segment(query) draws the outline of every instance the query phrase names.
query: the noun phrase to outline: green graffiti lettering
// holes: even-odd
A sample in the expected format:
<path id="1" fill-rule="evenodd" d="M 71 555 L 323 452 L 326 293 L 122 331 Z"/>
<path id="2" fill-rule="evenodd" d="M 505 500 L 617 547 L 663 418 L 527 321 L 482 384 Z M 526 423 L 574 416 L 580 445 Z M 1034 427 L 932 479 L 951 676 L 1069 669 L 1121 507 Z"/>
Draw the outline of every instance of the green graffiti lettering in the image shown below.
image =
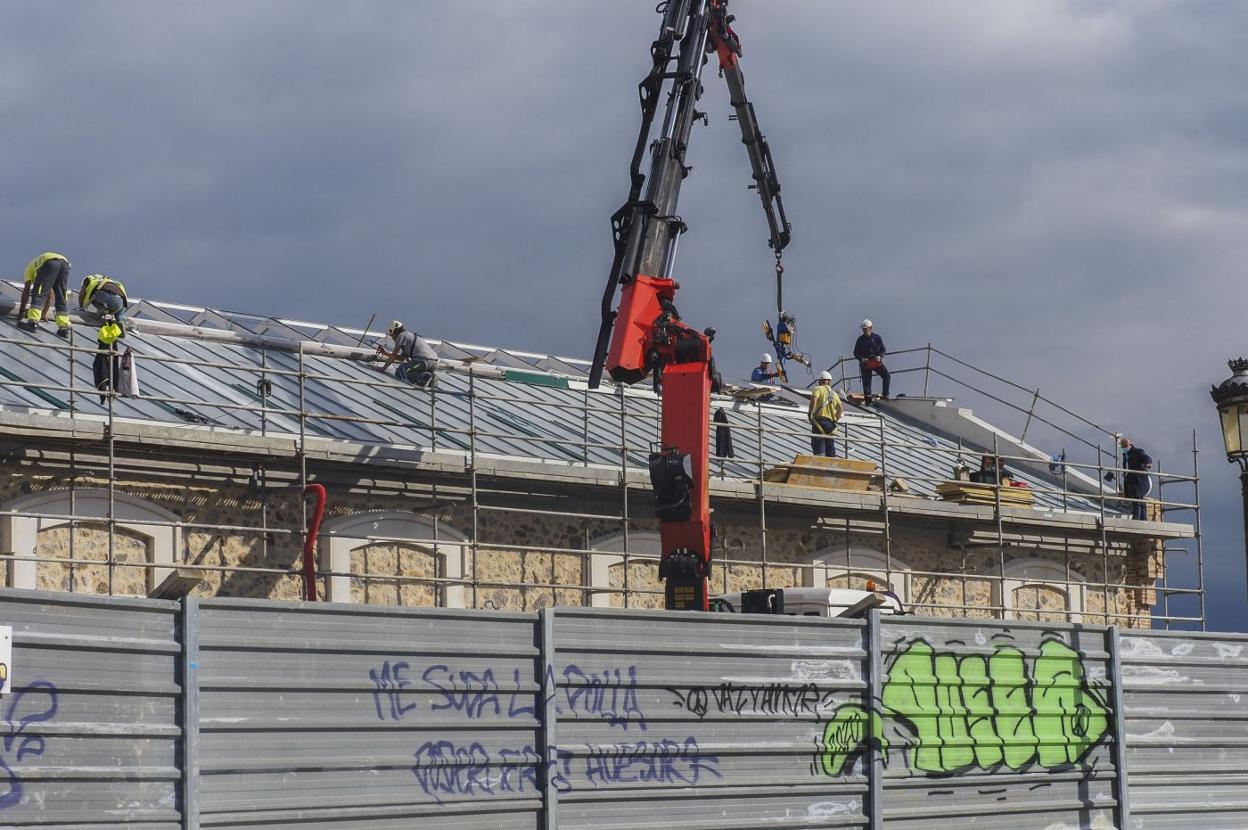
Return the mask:
<path id="1" fill-rule="evenodd" d="M 840 776 L 850 762 L 871 741 L 886 751 L 883 720 L 890 717 L 913 736 L 905 754 L 911 769 L 938 776 L 976 768 L 988 770 L 1003 766 L 1016 771 L 1036 765 L 1051 770 L 1079 763 L 1108 733 L 1109 711 L 1102 698 L 1089 686 L 1081 656 L 1059 639 L 1044 640 L 1029 670 L 1025 653 L 1012 646 L 999 646 L 987 657 L 935 651 L 929 643 L 916 639 L 898 649 L 888 669 L 877 713 L 854 703 L 839 707 L 825 727 L 820 749 L 820 766 L 825 775 Z"/>
<path id="2" fill-rule="evenodd" d="M 887 750 L 887 742 L 883 735 L 882 721 L 878 713 L 870 712 L 855 704 L 846 704 L 837 708 L 825 728 L 821 744 L 820 761 L 823 772 L 830 777 L 840 775 L 853 758 L 867 747 L 869 741 L 874 741 L 881 750 Z"/>

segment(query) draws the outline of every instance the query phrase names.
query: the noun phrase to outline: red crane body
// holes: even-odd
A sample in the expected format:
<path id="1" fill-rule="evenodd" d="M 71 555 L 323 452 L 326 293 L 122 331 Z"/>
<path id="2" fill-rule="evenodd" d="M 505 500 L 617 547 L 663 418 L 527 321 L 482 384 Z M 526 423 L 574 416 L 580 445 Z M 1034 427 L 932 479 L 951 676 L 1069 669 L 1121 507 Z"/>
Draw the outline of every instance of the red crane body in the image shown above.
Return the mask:
<path id="1" fill-rule="evenodd" d="M 590 380 L 591 387 L 598 386 L 604 366 L 616 383 L 635 384 L 651 374 L 662 393 L 661 442 L 650 455 L 650 470 L 660 525 L 662 552 L 659 575 L 664 580 L 667 609 L 707 610 L 712 538 L 709 497 L 709 434 L 711 393 L 718 383 L 711 352 L 713 330 L 697 331 L 682 321 L 674 303 L 678 284 L 671 276 L 679 236 L 687 228 L 675 211 L 681 183 L 691 170 L 684 161 L 692 125 L 707 118 L 694 107 L 701 94 L 701 71 L 709 52 L 714 52 L 729 89 L 753 171 L 754 185 L 763 201 L 771 232 L 770 243 L 778 259 L 790 236 L 767 143 L 758 129 L 752 105 L 746 99 L 739 61 L 740 45 L 732 28 L 726 0 L 669 0 L 658 7 L 664 18 L 659 37 L 652 45 L 653 69 L 639 87 L 644 120 L 633 157 L 631 197 L 613 217 L 616 254 L 603 302 L 603 321 Z M 658 136 L 649 141 L 660 91 L 671 80 L 664 120 Z M 640 160 L 648 145 L 653 159 L 649 178 L 640 172 Z M 618 311 L 610 308 L 621 285 Z"/>

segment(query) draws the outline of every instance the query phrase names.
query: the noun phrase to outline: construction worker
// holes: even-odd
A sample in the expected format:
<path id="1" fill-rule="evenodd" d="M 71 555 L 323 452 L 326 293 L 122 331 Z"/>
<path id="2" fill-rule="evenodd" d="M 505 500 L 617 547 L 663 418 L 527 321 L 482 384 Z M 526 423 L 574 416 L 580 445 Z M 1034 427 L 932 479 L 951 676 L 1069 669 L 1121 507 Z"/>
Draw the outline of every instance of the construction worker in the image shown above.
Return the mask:
<path id="1" fill-rule="evenodd" d="M 811 445 L 813 455 L 817 456 L 836 457 L 833 433 L 843 413 L 843 408 L 839 397 L 832 387 L 832 375 L 824 370 L 818 377 L 817 383 L 811 395 L 808 411 L 808 418 L 812 427 Z"/>
<path id="2" fill-rule="evenodd" d="M 763 354 L 760 359 L 760 365 L 754 368 L 751 374 L 751 382 L 760 383 L 772 384 L 775 378 L 779 377 L 780 373 L 771 369 L 773 360 L 770 354 Z"/>
<path id="3" fill-rule="evenodd" d="M 1123 494 L 1126 498 L 1138 500 L 1130 503 L 1133 520 L 1146 520 L 1148 506 L 1145 500 L 1151 490 L 1151 478 L 1148 473 L 1152 468 L 1153 460 L 1142 448 L 1136 447 L 1128 437 L 1121 435 L 1119 443 L 1123 453 L 1122 465 L 1127 471 L 1124 480 Z"/>
<path id="4" fill-rule="evenodd" d="M 23 304 L 26 310 L 25 317 L 17 324 L 24 330 L 34 332 L 46 313 L 46 298 L 51 294 L 55 300 L 55 321 L 57 325 L 57 335 L 68 338 L 71 324 L 68 314 L 67 290 L 71 262 L 64 256 L 53 252 L 46 252 L 33 259 L 27 266 L 24 273 L 24 281 L 29 287 L 29 292 L 24 291 L 24 298 L 29 300 L 29 305 Z M 44 310 L 39 308 L 42 302 Z"/>
<path id="5" fill-rule="evenodd" d="M 404 361 L 395 369 L 395 377 L 418 386 L 426 387 L 432 384 L 438 360 L 438 356 L 426 341 L 413 332 L 407 331 L 401 321 L 393 321 L 387 329 L 387 336 L 393 340 L 396 349 L 388 351 L 378 345 L 377 354 L 387 357 L 387 361 L 380 369 L 385 373 L 395 361 Z"/>
<path id="6" fill-rule="evenodd" d="M 872 396 L 872 374 L 879 375 L 882 379 L 883 388 L 881 397 L 884 401 L 889 399 L 890 383 L 890 375 L 883 363 L 883 357 L 887 353 L 881 337 L 873 332 L 873 322 L 869 319 L 865 319 L 859 324 L 863 334 L 857 338 L 854 349 L 854 357 L 859 360 L 863 392 L 866 399 L 870 400 Z"/>
<path id="7" fill-rule="evenodd" d="M 123 284 L 106 276 L 95 274 L 85 277 L 81 285 L 78 296 L 79 308 L 85 311 L 90 310 L 105 321 L 105 325 L 114 327 L 107 332 L 112 341 L 125 336 L 125 313 L 128 308 L 128 298 Z M 101 339 L 104 339 L 105 331 L 101 328 Z M 108 315 L 112 317 L 111 324 L 107 319 Z"/>

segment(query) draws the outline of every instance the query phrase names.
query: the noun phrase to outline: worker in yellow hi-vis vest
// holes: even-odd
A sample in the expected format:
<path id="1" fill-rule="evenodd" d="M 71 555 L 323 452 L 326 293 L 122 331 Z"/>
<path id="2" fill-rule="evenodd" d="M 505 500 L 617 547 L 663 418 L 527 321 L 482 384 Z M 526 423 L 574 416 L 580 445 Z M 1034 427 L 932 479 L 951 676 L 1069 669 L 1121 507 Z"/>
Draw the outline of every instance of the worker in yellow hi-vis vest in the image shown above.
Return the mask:
<path id="1" fill-rule="evenodd" d="M 19 326 L 28 331 L 35 331 L 43 316 L 42 308 L 45 297 L 51 292 L 55 301 L 55 318 L 58 336 L 69 337 L 70 325 L 67 291 L 70 263 L 66 257 L 58 253 L 45 252 L 31 261 L 25 269 L 24 280 L 30 292 L 24 291 L 24 296 L 28 296 L 29 302 L 24 319 L 19 321 Z"/>
<path id="2" fill-rule="evenodd" d="M 91 311 L 108 325 L 107 317 L 112 316 L 111 326 L 116 329 L 117 337 L 125 337 L 125 313 L 128 309 L 128 297 L 124 286 L 121 282 L 100 274 L 86 276 L 81 285 L 78 296 L 79 307 L 84 311 Z"/>
<path id="3" fill-rule="evenodd" d="M 843 407 L 839 397 L 832 387 L 832 376 L 828 371 L 824 371 L 819 374 L 816 387 L 812 391 L 808 412 L 808 418 L 812 427 L 812 455 L 832 457 L 836 456 L 833 433 L 843 413 Z"/>

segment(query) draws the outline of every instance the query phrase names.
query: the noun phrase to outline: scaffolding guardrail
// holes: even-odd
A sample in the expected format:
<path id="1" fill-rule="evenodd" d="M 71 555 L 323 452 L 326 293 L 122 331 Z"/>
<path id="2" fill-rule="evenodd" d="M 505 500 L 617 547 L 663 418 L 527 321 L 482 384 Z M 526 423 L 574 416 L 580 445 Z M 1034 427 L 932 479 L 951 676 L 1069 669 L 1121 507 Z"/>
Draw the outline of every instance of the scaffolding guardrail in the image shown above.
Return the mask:
<path id="1" fill-rule="evenodd" d="M 254 427 L 232 430 L 294 439 L 300 491 L 309 481 L 307 445 L 318 426 L 346 423 L 402 429 L 428 438 L 416 449 L 463 453 L 467 493 L 456 500 L 471 511 L 466 540 L 366 539 L 367 543 L 461 548 L 469 566 L 460 578 L 317 569 L 317 578 L 349 577 L 363 585 L 425 583 L 437 593 L 451 585 L 468 589 L 474 608 L 486 588 L 580 591 L 585 599 L 619 596 L 625 608 L 638 601 L 651 606 L 661 593 L 652 574 L 643 585 L 632 584 L 634 567 L 655 571 L 655 556 L 630 550 L 629 534 L 638 531 L 629 505 L 637 487 L 630 485 L 628 471 L 644 470 L 649 449 L 658 432 L 657 406 L 642 412 L 629 405 L 638 395 L 621 387 L 597 392 L 582 390 L 579 401 L 526 400 L 545 417 L 580 426 L 580 436 L 539 435 L 483 424 L 478 411 L 483 403 L 511 400 L 479 390 L 477 378 L 486 373 L 471 363 L 454 368 L 468 378 L 464 390 L 398 386 L 389 379 L 344 376 L 309 370 L 303 342 L 284 350 L 298 357 L 294 370 L 271 366 L 269 346 L 254 346 L 260 360 L 253 366 L 162 355 L 141 356 L 142 361 L 230 372 L 255 378 L 256 404 L 206 394 L 196 399 L 144 394 L 143 399 L 168 405 L 212 407 L 255 419 Z M 890 585 L 896 577 L 951 581 L 962 586 L 959 603 L 907 597 L 909 607 L 966 615 L 1053 614 L 1106 621 L 1127 618 L 1152 624 L 1205 625 L 1196 433 L 1192 434 L 1191 473 L 1153 470 L 1157 499 L 1132 499 L 1103 484 L 1110 473 L 1120 482 L 1130 471 L 1117 464 L 1117 452 L 1060 426 L 1036 411 L 1039 403 L 1054 406 L 1106 439 L 1118 436 L 1041 395 L 928 346 L 889 355 L 925 354 L 924 365 L 893 370 L 893 374 L 923 371 L 925 396 L 933 377 L 976 388 L 933 365 L 933 354 L 1032 395 L 1023 437 L 1032 423 L 1044 423 L 1096 449 L 1096 463 L 1062 459 L 1048 480 L 1034 475 L 1029 491 L 1055 501 L 1049 511 L 1094 516 L 1097 530 L 1091 545 L 1099 556 L 1100 574 L 1079 573 L 1072 561 L 1072 531 L 1053 530 L 1055 537 L 1066 533 L 1064 576 L 1035 583 L 1056 586 L 1065 596 L 1065 609 L 1021 607 L 1005 600 L 1009 583 L 1006 552 L 1014 537 L 1006 529 L 1017 517 L 1003 501 L 1004 484 L 990 482 L 996 567 L 969 572 L 964 548 L 962 568 L 939 571 L 894 568 L 894 526 L 899 509 L 889 487 L 900 470 L 890 467 L 890 452 L 925 458 L 927 470 L 949 469 L 949 475 L 916 473 L 911 463 L 903 476 L 910 482 L 933 486 L 958 480 L 954 472 L 969 457 L 986 455 L 995 469 L 1040 463 L 1036 456 L 1004 453 L 994 437 L 992 449 L 933 445 L 890 437 L 880 415 L 862 414 L 836 438 L 847 457 L 867 457 L 878 464 L 879 507 L 859 510 L 840 527 L 819 527 L 821 533 L 877 533 L 885 566 L 878 569 Z M 65 393 L 69 408 L 61 417 L 104 424 L 104 462 L 86 461 L 80 449 L 71 449 L 68 485 L 72 507 L 75 489 L 96 474 L 106 479 L 107 515 L 0 511 L 0 516 L 63 522 L 69 526 L 69 556 L 55 557 L 0 550 L 0 560 L 66 564 L 71 573 L 78 567 L 106 567 L 108 593 L 113 593 L 116 568 L 157 570 L 170 564 L 118 560 L 114 539 L 119 523 L 258 536 L 264 560 L 277 537 L 303 540 L 308 517 L 302 500 L 298 527 L 273 527 L 270 503 L 262 501 L 258 526 L 118 519 L 115 509 L 118 458 L 115 377 L 104 390 L 78 382 L 79 360 L 98 351 L 77 346 L 73 335 L 68 342 L 41 342 L 39 346 L 68 359 L 69 384 L 50 384 L 0 377 L 0 387 Z M 610 468 L 618 481 L 618 513 L 549 509 L 483 501 L 479 470 L 481 458 L 493 455 L 480 445 L 489 440 L 526 442 L 550 447 L 570 466 Z M 738 558 L 718 541 L 713 561 L 725 593 L 741 579 L 776 588 L 775 579 L 808 582 L 830 565 L 770 559 L 768 545 L 768 508 L 780 501 L 765 475 L 778 462 L 765 451 L 767 435 L 805 441 L 811 434 L 796 416 L 790 429 L 766 423 L 763 415 L 786 412 L 760 400 L 736 402 L 736 412 L 751 414 L 749 421 L 724 425 L 737 437 L 735 457 L 712 463 L 713 479 L 750 482 L 757 506 L 758 558 Z M 1170 585 L 1164 568 L 1159 580 L 1134 584 L 1113 576 L 1128 559 L 1122 540 L 1110 541 L 1109 520 L 1139 502 L 1162 521 L 1175 513 L 1190 513 L 1195 533 L 1189 545 L 1161 543 L 1163 554 L 1194 554 L 1195 585 Z M 620 585 L 561 585 L 553 580 L 494 580 L 480 573 L 481 557 L 490 550 L 577 555 L 587 577 L 594 555 L 620 557 Z M 584 523 L 582 547 L 511 544 L 482 539 L 480 517 L 491 512 L 555 516 Z M 428 424 L 419 424 L 396 408 L 394 419 L 331 412 L 309 402 L 309 383 L 324 381 L 366 389 L 402 390 L 411 412 L 427 413 Z M 108 536 L 105 560 L 77 557 L 75 526 L 104 523 Z M 194 564 L 183 550 L 179 568 L 297 577 L 299 566 L 269 568 Z M 591 546 L 590 524 L 618 526 L 624 550 L 607 554 Z M 1158 598 L 1147 611 L 1119 612 L 1122 594 L 1131 590 Z M 297 405 L 271 402 L 272 381 L 280 378 L 297 383 Z M 104 414 L 83 413 L 77 403 L 84 394 L 104 399 Z M 443 415 L 444 402 L 451 399 L 467 411 L 466 423 Z M 989 585 L 987 602 L 968 600 L 970 583 Z M 1101 609 L 1094 612 L 1073 599 L 1099 594 Z M 609 465 L 591 458 L 591 451 L 611 454 L 618 462 Z M 837 362 L 844 386 L 851 386 L 844 359 Z M 860 570 L 850 558 L 841 569 L 846 576 Z M 1072 470 L 1085 474 L 1078 487 L 1068 479 Z M 1182 603 L 1181 611 L 1171 614 L 1171 599 Z M 0 335 L 0 343 L 30 343 Z M 201 430 L 200 424 L 171 424 Z M 601 438 L 610 423 L 611 440 Z M 1100 483 L 1092 491 L 1085 479 Z"/>

